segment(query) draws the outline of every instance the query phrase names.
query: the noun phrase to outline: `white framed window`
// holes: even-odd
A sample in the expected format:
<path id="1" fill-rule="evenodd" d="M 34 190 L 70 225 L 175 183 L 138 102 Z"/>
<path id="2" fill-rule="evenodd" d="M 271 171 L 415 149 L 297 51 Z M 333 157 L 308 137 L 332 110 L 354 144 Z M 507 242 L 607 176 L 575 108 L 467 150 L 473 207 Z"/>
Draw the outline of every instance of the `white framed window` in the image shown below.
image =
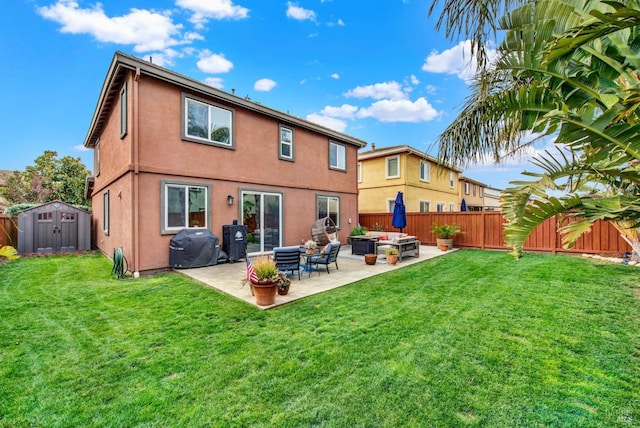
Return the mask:
<path id="1" fill-rule="evenodd" d="M 163 216 L 161 231 L 164 234 L 171 233 L 175 233 L 184 228 L 208 228 L 210 221 L 209 201 L 210 189 L 210 185 L 174 182 L 162 180 L 161 201 Z"/>
<path id="2" fill-rule="evenodd" d="M 357 167 L 357 178 L 358 182 L 362 182 L 362 162 L 358 162 Z"/>
<path id="3" fill-rule="evenodd" d="M 103 230 L 104 234 L 108 236 L 109 235 L 110 217 L 110 202 L 109 191 L 106 191 L 103 195 Z"/>
<path id="4" fill-rule="evenodd" d="M 343 171 L 347 170 L 346 169 L 346 148 L 344 145 L 331 141 L 329 143 L 329 165 L 330 169 L 335 169 Z"/>
<path id="5" fill-rule="evenodd" d="M 475 183 L 473 186 L 473 196 L 476 196 L 476 192 L 477 186 Z"/>
<path id="6" fill-rule="evenodd" d="M 479 197 L 483 197 L 483 187 L 480 186 L 479 189 Z"/>
<path id="7" fill-rule="evenodd" d="M 316 199 L 316 219 L 321 219 L 326 217 L 330 217 L 338 228 L 340 227 L 339 221 L 340 217 L 340 198 L 335 196 L 318 195 Z"/>
<path id="8" fill-rule="evenodd" d="M 128 131 L 128 117 L 127 94 L 127 83 L 125 82 L 120 92 L 120 137 L 121 139 L 125 137 Z"/>
<path id="9" fill-rule="evenodd" d="M 281 125 L 280 124 L 279 131 L 279 158 L 286 160 L 294 160 L 294 130 L 291 128 Z"/>
<path id="10" fill-rule="evenodd" d="M 387 199 L 387 212 L 392 213 L 393 213 L 395 206 L 395 199 Z"/>
<path id="11" fill-rule="evenodd" d="M 420 164 L 420 179 L 421 181 L 430 182 L 430 164 L 426 161 L 421 161 Z"/>
<path id="12" fill-rule="evenodd" d="M 454 212 L 455 210 L 455 204 L 451 203 L 449 205 L 449 210 L 450 212 Z"/>
<path id="13" fill-rule="evenodd" d="M 465 182 L 464 185 L 465 190 L 464 190 L 466 195 L 469 195 L 470 189 L 469 183 L 467 182 Z"/>
<path id="14" fill-rule="evenodd" d="M 419 203 L 419 211 L 422 212 L 429 212 L 430 210 L 430 201 L 422 200 L 420 200 Z"/>
<path id="15" fill-rule="evenodd" d="M 445 203 L 439 202 L 436 205 L 436 211 L 439 212 L 444 212 L 445 210 Z"/>
<path id="16" fill-rule="evenodd" d="M 450 171 L 449 184 L 450 188 L 454 189 L 453 188 L 455 187 L 455 183 L 454 178 L 455 180 L 455 175 L 453 171 Z"/>
<path id="17" fill-rule="evenodd" d="M 399 156 L 394 156 L 392 157 L 388 157 L 385 159 L 386 165 L 386 179 L 393 178 L 400 178 L 400 160 Z"/>
<path id="18" fill-rule="evenodd" d="M 210 144 L 230 148 L 234 146 L 233 123 L 233 110 L 214 105 L 188 96 L 183 93 L 183 121 L 182 138 L 189 141 Z"/>

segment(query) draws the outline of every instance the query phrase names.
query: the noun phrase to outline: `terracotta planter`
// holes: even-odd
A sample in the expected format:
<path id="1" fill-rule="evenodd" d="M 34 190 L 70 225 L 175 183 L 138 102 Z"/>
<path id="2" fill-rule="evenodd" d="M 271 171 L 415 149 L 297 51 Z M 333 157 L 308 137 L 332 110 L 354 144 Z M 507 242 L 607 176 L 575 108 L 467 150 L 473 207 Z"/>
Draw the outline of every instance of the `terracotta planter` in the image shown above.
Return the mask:
<path id="1" fill-rule="evenodd" d="M 368 265 L 375 265 L 377 260 L 377 255 L 375 254 L 365 254 L 364 257 L 365 263 Z"/>
<path id="2" fill-rule="evenodd" d="M 256 302 L 257 305 L 264 306 L 273 305 L 275 302 L 275 298 L 277 290 L 277 287 L 275 283 L 270 281 L 259 281 L 257 283 L 252 281 L 252 287 Z"/>
<path id="3" fill-rule="evenodd" d="M 446 245 L 448 250 L 453 248 L 453 239 L 447 239 L 437 238 L 436 242 L 438 247 L 442 249 L 442 245 Z"/>
<path id="4" fill-rule="evenodd" d="M 442 244 L 438 247 L 443 251 L 448 251 L 449 248 L 448 245 L 444 244 Z"/>
<path id="5" fill-rule="evenodd" d="M 395 265 L 398 261 L 399 256 L 397 255 L 387 255 L 386 258 L 387 263 L 391 265 Z"/>

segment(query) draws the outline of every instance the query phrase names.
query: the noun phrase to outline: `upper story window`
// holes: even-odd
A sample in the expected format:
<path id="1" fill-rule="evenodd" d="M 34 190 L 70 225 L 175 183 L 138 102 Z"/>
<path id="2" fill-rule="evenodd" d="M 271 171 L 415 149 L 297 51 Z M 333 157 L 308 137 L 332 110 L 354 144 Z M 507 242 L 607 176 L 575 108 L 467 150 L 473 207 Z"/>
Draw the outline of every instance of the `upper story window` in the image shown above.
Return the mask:
<path id="1" fill-rule="evenodd" d="M 396 178 L 400 177 L 400 159 L 398 155 L 393 157 L 386 157 L 386 178 Z"/>
<path id="2" fill-rule="evenodd" d="M 420 200 L 419 205 L 419 211 L 422 212 L 429 212 L 430 210 L 430 201 L 428 201 Z"/>
<path id="3" fill-rule="evenodd" d="M 335 142 L 331 141 L 329 143 L 329 168 L 334 169 L 345 171 L 346 169 L 346 147 L 343 145 Z"/>
<path id="4" fill-rule="evenodd" d="M 357 178 L 358 182 L 362 182 L 362 162 L 358 162 L 357 167 Z"/>
<path id="5" fill-rule="evenodd" d="M 476 196 L 476 192 L 477 186 L 475 183 L 473 186 L 473 196 Z"/>
<path id="6" fill-rule="evenodd" d="M 175 182 L 161 181 L 162 188 L 161 201 L 163 214 L 162 229 L 162 233 L 174 233 L 183 228 L 196 227 L 204 228 L 208 227 L 210 213 L 208 209 L 209 205 L 208 201 L 210 190 L 209 185 L 186 184 Z"/>
<path id="7" fill-rule="evenodd" d="M 465 193 L 467 195 L 469 195 L 470 189 L 469 183 L 467 182 L 464 183 Z"/>
<path id="8" fill-rule="evenodd" d="M 127 93 L 127 83 L 125 82 L 120 92 L 120 138 L 124 138 L 128 131 L 127 123 L 128 118 Z"/>
<path id="9" fill-rule="evenodd" d="M 483 197 L 483 187 L 479 187 L 479 197 Z"/>
<path id="10" fill-rule="evenodd" d="M 423 181 L 429 182 L 430 180 L 430 165 L 429 163 L 425 161 L 421 161 L 420 164 L 420 180 Z"/>
<path id="11" fill-rule="evenodd" d="M 183 123 L 182 138 L 191 141 L 205 143 L 225 147 L 234 147 L 233 122 L 233 111 L 229 109 L 213 105 L 197 99 L 189 97 L 183 93 Z"/>
<path id="12" fill-rule="evenodd" d="M 455 180 L 455 175 L 453 171 L 450 172 L 449 183 L 449 187 L 453 189 L 455 187 L 455 183 L 454 178 Z"/>
<path id="13" fill-rule="evenodd" d="M 286 160 L 294 160 L 294 130 L 291 128 L 281 125 L 280 124 L 279 141 L 279 158 Z"/>
<path id="14" fill-rule="evenodd" d="M 317 195 L 317 207 L 316 218 L 321 219 L 326 217 L 330 217 L 338 228 L 340 227 L 339 221 L 340 215 L 340 198 L 332 196 Z"/>

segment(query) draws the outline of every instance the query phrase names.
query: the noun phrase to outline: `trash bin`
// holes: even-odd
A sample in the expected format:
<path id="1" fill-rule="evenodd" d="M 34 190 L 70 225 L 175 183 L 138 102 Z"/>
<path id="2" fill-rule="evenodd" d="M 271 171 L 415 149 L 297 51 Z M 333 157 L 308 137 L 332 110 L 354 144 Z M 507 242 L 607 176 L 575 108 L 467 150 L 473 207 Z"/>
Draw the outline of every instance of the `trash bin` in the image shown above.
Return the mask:
<path id="1" fill-rule="evenodd" d="M 235 262 L 246 257 L 247 235 L 247 225 L 242 225 L 235 224 L 231 225 L 222 225 L 223 237 L 223 241 L 222 250 L 227 254 L 229 262 Z"/>

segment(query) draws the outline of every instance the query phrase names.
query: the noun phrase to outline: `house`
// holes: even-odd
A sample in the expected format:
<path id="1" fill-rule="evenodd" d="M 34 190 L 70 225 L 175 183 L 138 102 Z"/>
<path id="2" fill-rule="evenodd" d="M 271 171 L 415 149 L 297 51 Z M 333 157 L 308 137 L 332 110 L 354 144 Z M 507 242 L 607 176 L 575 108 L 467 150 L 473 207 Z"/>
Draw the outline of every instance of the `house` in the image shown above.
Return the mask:
<path id="1" fill-rule="evenodd" d="M 221 238 L 223 226 L 237 222 L 248 226 L 249 254 L 267 253 L 277 246 L 299 244 L 310 237 L 311 227 L 317 218 L 331 217 L 339 231 L 358 217 L 357 182 L 357 150 L 367 145 L 363 141 L 220 90 L 141 59 L 116 51 L 106 75 L 84 143 L 86 147 L 94 149 L 94 176 L 87 180 L 87 191 L 92 200 L 94 245 L 108 256 L 120 247 L 134 276 L 169 268 L 169 239 L 184 228 L 206 228 Z"/>
<path id="2" fill-rule="evenodd" d="M 440 164 L 437 159 L 425 153 L 406 145 L 388 147 L 377 149 L 372 143 L 372 149 L 358 153 L 358 204 L 361 213 L 392 212 L 397 192 L 402 191 L 407 212 L 430 212 L 459 211 L 458 175 L 462 172 L 458 169 Z"/>
<path id="3" fill-rule="evenodd" d="M 484 211 L 501 211 L 500 195 L 502 191 L 498 189 L 490 187 L 486 187 L 484 191 Z"/>
<path id="4" fill-rule="evenodd" d="M 464 176 L 459 176 L 460 205 L 464 199 L 467 211 L 482 211 L 484 206 L 484 196 L 487 185 L 478 181 L 469 178 Z"/>

